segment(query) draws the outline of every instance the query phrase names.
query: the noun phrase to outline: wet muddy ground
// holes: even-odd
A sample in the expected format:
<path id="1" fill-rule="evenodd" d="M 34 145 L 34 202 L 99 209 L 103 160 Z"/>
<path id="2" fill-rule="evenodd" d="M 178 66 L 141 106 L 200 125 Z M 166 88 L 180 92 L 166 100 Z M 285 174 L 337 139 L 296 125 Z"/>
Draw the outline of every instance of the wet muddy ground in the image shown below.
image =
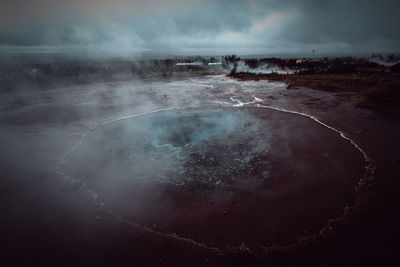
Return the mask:
<path id="1" fill-rule="evenodd" d="M 375 192 L 379 178 L 359 189 L 359 181 L 365 177 L 365 155 L 376 164 L 375 176 L 393 177 L 399 167 L 396 161 L 396 135 L 399 131 L 398 120 L 391 118 L 382 119 L 368 109 L 357 108 L 357 96 L 351 93 L 332 93 L 302 88 L 287 90 L 284 83 L 261 81 L 238 81 L 222 75 L 174 80 L 143 80 L 95 84 L 43 91 L 29 91 L 4 94 L 1 99 L 1 157 L 2 186 L 1 203 L 4 216 L 2 231 L 3 249 L 11 263 L 72 265 L 125 265 L 149 266 L 264 264 L 289 265 L 297 259 L 300 263 L 333 264 L 349 254 L 358 255 L 353 240 L 364 240 L 375 253 L 389 253 L 393 247 L 389 238 L 377 243 L 362 236 L 376 225 L 365 210 L 374 196 L 362 199 L 362 208 L 352 212 L 316 241 L 295 242 L 298 237 L 315 236 L 333 218 L 341 218 L 347 206 L 352 206 L 365 190 Z M 316 119 L 340 131 L 358 145 L 361 151 L 337 132 L 320 123 Z M 381 224 L 392 226 L 394 220 L 382 216 Z M 350 264 L 362 263 L 361 255 L 349 259 Z M 270 245 L 292 245 L 279 250 L 271 250 Z M 297 114 L 271 109 L 265 106 L 301 113 Z"/>

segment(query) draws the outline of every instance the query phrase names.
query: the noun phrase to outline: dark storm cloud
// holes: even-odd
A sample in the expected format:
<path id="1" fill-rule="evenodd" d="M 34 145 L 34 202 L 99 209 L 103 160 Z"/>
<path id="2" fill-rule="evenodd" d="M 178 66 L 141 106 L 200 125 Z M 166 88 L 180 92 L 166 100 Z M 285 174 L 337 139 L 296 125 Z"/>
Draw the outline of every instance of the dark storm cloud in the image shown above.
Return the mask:
<path id="1" fill-rule="evenodd" d="M 305 42 L 313 42 L 348 41 L 350 42 L 365 41 L 375 37 L 393 39 L 399 39 L 400 32 L 397 26 L 399 21 L 397 12 L 400 6 L 399 2 L 394 0 L 369 1 L 361 0 L 346 1 L 344 0 L 338 0 L 334 1 L 305 1 L 298 6 L 301 13 L 301 17 L 296 28 L 291 35 L 293 39 Z"/>
<path id="2" fill-rule="evenodd" d="M 367 50 L 371 51 L 388 50 L 397 51 L 400 43 L 397 14 L 400 4 L 394 0 L 383 0 L 379 1 L 365 0 L 346 1 L 342 0 L 323 1 L 313 0 L 229 1 L 225 0 L 215 1 L 206 0 L 198 1 L 185 1 L 181 0 L 167 1 L 156 0 L 140 1 L 117 0 L 112 2 L 104 0 L 88 0 L 80 1 L 74 0 L 67 2 L 44 0 L 25 1 L 21 0 L 3 1 L 0 11 L 0 45 L 16 46 L 87 47 L 99 47 L 111 51 L 120 51 L 155 49 L 179 50 L 186 49 L 204 49 L 208 51 L 228 49 L 255 52 L 279 52 L 308 50 L 312 47 L 322 50 Z"/>

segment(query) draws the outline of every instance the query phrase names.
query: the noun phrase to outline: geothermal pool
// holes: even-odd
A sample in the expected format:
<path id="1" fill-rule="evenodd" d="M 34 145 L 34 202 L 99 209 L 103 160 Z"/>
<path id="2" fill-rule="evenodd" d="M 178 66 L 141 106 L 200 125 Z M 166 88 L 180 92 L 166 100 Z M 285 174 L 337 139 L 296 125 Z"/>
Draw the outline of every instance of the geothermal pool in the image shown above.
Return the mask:
<path id="1" fill-rule="evenodd" d="M 0 122 L 2 127 L 1 137 L 3 150 L 0 154 L 3 163 L 0 170 L 8 177 L 2 181 L 10 188 L 3 197 L 17 203 L 27 203 L 19 215 L 21 227 L 13 221 L 14 215 L 9 216 L 10 224 L 23 234 L 30 235 L 45 224 L 57 225 L 56 236 L 62 233 L 69 237 L 71 224 L 79 242 L 81 236 L 99 237 L 107 229 L 119 229 L 121 220 L 141 229 L 164 236 L 225 251 L 235 247 L 254 249 L 274 244 L 291 242 L 301 235 L 318 232 L 330 219 L 341 215 L 345 207 L 354 203 L 356 196 L 356 186 L 364 174 L 365 160 L 357 147 L 334 130 L 306 116 L 263 107 L 267 105 L 288 108 L 279 96 L 287 90 L 285 84 L 262 82 L 238 82 L 222 75 L 176 80 L 155 80 L 84 85 L 68 88 L 4 95 L 0 102 L 3 112 Z M 30 214 L 32 210 L 41 216 Z"/>
<path id="2" fill-rule="evenodd" d="M 287 241 L 303 231 L 311 231 L 314 226 L 323 226 L 332 215 L 340 212 L 347 203 L 351 203 L 355 196 L 354 186 L 363 174 L 362 158 L 353 145 L 333 131 L 305 117 L 274 110 L 253 107 L 239 108 L 178 109 L 123 119 L 99 125 L 88 132 L 77 149 L 68 155 L 60 171 L 66 175 L 79 180 L 99 196 L 102 205 L 130 221 L 163 233 L 174 233 L 212 247 L 223 247 L 237 246 L 243 243 L 251 247 Z"/>

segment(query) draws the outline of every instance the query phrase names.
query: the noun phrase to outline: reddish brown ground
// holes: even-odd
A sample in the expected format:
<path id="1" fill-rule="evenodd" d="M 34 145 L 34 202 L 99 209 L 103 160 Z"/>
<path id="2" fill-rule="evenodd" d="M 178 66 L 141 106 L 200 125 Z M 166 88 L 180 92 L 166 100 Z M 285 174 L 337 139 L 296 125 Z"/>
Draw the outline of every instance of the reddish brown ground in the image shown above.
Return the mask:
<path id="1" fill-rule="evenodd" d="M 65 220 L 64 231 L 56 231 L 59 226 L 43 223 L 43 227 L 32 226 L 37 234 L 21 238 L 31 241 L 28 249 L 24 248 L 25 244 L 19 243 L 18 238 L 8 239 L 2 246 L 15 248 L 14 253 L 8 250 L 3 263 L 10 267 L 20 261 L 29 266 L 77 266 L 237 266 L 399 266 L 400 230 L 400 214 L 397 207 L 400 202 L 400 149 L 399 90 L 399 76 L 394 74 L 352 75 L 321 75 L 275 76 L 267 75 L 255 76 L 238 74 L 237 79 L 265 79 L 288 82 L 291 86 L 289 90 L 280 96 L 285 102 L 286 108 L 318 116 L 322 121 L 343 131 L 364 149 L 375 165 L 374 179 L 360 189 L 360 206 L 343 220 L 336 223 L 322 235 L 314 238 L 303 239 L 291 245 L 249 253 L 244 246 L 234 251 L 222 255 L 217 251 L 208 249 L 176 238 L 172 235 L 168 237 L 136 228 L 121 219 L 119 227 L 110 229 L 109 225 L 114 223 L 116 218 L 103 213 L 92 235 L 83 236 L 75 234 L 76 224 Z M 312 96 L 319 91 L 334 95 L 337 101 L 347 105 L 336 104 L 327 106 L 323 100 Z M 46 199 L 42 206 L 51 205 L 53 210 L 63 210 L 64 206 L 54 198 Z M 264 104 L 273 106 L 279 100 L 265 97 Z M 16 256 L 19 248 L 23 248 L 25 259 Z M 20 175 L 17 169 L 12 172 L 2 174 L 7 176 Z M 39 175 L 52 177 L 53 174 L 44 172 Z M 42 214 L 32 214 L 32 217 L 41 218 Z M 70 185 L 66 183 L 64 191 L 70 190 Z M 93 224 L 89 221 L 86 227 L 93 228 Z M 53 233 L 55 238 L 49 238 L 47 233 Z M 57 191 L 53 194 L 63 194 Z M 94 218 L 98 214 L 91 214 Z"/>
<path id="2" fill-rule="evenodd" d="M 374 180 L 370 182 L 360 190 L 360 207 L 343 221 L 336 224 L 328 235 L 315 241 L 305 241 L 286 248 L 270 251 L 256 260 L 257 264 L 279 266 L 398 266 L 400 262 L 398 252 L 400 245 L 400 215 L 397 211 L 400 200 L 400 154 L 399 150 L 400 146 L 400 79 L 398 74 L 382 73 L 374 74 L 324 75 L 261 75 L 239 74 L 235 77 L 242 80 L 261 79 L 266 79 L 274 81 L 283 81 L 290 84 L 288 92 L 285 96 L 293 109 L 318 116 L 321 120 L 342 130 L 364 149 L 375 165 Z M 312 89 L 331 93 L 344 103 L 351 103 L 345 107 L 336 105 L 327 107 L 317 98 L 309 97 L 313 90 L 301 88 L 307 87 Z M 252 257 L 240 257 L 243 264 Z"/>
<path id="3" fill-rule="evenodd" d="M 309 88 L 321 91 L 333 93 L 348 92 L 359 98 L 357 104 L 361 107 L 365 107 L 382 113 L 383 116 L 390 115 L 400 116 L 400 74 L 396 73 L 376 72 L 370 73 L 348 74 L 320 74 L 298 75 L 263 74 L 237 73 L 231 77 L 241 80 L 267 80 L 271 81 L 284 82 L 288 84 L 288 89 L 303 87 Z"/>

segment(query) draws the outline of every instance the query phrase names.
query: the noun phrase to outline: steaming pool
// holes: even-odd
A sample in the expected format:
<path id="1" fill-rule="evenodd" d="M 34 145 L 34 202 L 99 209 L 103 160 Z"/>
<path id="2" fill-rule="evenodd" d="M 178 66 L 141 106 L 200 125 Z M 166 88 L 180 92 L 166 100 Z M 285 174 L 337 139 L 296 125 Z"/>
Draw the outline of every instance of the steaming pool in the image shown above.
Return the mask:
<path id="1" fill-rule="evenodd" d="M 164 111 L 112 121 L 98 125 L 87 132 L 75 150 L 67 156 L 59 171 L 80 181 L 98 197 L 98 204 L 130 221 L 159 233 L 172 233 L 212 247 L 226 248 L 243 244 L 251 248 L 295 239 L 300 234 L 309 233 L 325 225 L 329 218 L 341 213 L 344 207 L 355 201 L 355 187 L 364 173 L 364 159 L 356 148 L 337 133 L 304 116 L 269 109 L 253 107 L 235 108 L 192 108 Z"/>

